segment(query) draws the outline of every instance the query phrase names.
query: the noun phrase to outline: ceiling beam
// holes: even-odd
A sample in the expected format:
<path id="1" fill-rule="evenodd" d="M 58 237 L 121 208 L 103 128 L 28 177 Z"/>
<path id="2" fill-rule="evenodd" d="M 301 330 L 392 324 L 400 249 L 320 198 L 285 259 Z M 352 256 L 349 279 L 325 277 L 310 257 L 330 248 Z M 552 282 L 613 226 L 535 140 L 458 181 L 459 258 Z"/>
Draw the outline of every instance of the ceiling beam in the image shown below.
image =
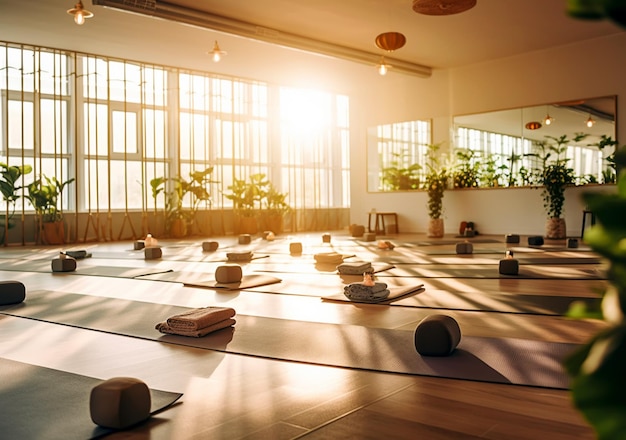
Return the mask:
<path id="1" fill-rule="evenodd" d="M 151 16 L 224 33 L 318 54 L 374 66 L 380 62 L 381 54 L 361 50 L 295 34 L 281 31 L 244 21 L 174 4 L 166 1 L 148 0 L 92 0 L 93 4 Z M 425 66 L 385 56 L 386 63 L 392 66 L 394 71 L 426 78 L 432 76 L 432 68 Z"/>

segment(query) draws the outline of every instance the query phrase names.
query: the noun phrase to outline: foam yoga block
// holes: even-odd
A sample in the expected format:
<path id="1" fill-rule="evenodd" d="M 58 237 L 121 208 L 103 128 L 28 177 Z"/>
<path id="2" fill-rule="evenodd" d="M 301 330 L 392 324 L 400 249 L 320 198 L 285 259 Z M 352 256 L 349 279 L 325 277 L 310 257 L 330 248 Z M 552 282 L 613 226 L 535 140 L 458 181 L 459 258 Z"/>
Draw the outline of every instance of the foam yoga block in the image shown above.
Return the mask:
<path id="1" fill-rule="evenodd" d="M 375 233 L 371 232 L 368 232 L 363 235 L 363 237 L 364 241 L 369 242 L 375 241 L 376 240 L 376 236 Z"/>
<path id="2" fill-rule="evenodd" d="M 162 251 L 160 247 L 148 247 L 144 248 L 144 257 L 146 260 L 159 259 L 162 257 Z"/>
<path id="3" fill-rule="evenodd" d="M 533 246 L 540 246 L 544 244 L 544 240 L 542 236 L 529 236 L 528 239 L 528 245 Z"/>
<path id="4" fill-rule="evenodd" d="M 499 273 L 505 275 L 518 275 L 519 271 L 519 260 L 512 258 L 507 258 L 499 261 Z"/>
<path id="5" fill-rule="evenodd" d="M 505 237 L 506 243 L 511 244 L 515 244 L 520 243 L 520 236 L 516 234 L 507 234 Z"/>
<path id="6" fill-rule="evenodd" d="M 215 278 L 218 283 L 234 283 L 238 282 L 242 280 L 242 270 L 241 266 L 235 265 L 223 265 L 216 268 Z"/>
<path id="7" fill-rule="evenodd" d="M 436 315 L 430 315 L 424 318 L 418 325 L 414 334 L 414 339 L 415 347 L 418 353 L 424 356 L 448 356 L 456 349 L 461 339 L 461 331 L 457 322 L 452 317 L 445 315 L 438 314 Z"/>
<path id="8" fill-rule="evenodd" d="M 462 242 L 456 244 L 456 253 L 459 254 L 472 254 L 473 252 L 473 244 L 468 242 Z"/>
<path id="9" fill-rule="evenodd" d="M 238 238 L 238 243 L 241 244 L 250 244 L 251 242 L 251 235 L 249 234 L 240 234 Z"/>
<path id="10" fill-rule="evenodd" d="M 66 255 L 75 259 L 83 259 L 91 256 L 92 255 L 85 250 L 75 250 L 73 251 L 65 251 Z"/>
<path id="11" fill-rule="evenodd" d="M 59 258 L 52 259 L 51 267 L 53 272 L 68 272 L 75 271 L 77 267 L 77 264 L 75 259 L 68 256 L 64 254 L 60 254 Z"/>
<path id="12" fill-rule="evenodd" d="M 24 284 L 18 281 L 0 281 L 0 305 L 4 305 L 15 304 L 23 302 L 25 298 L 26 294 L 26 290 Z"/>
<path id="13" fill-rule="evenodd" d="M 578 248 L 579 246 L 579 240 L 575 238 L 569 238 L 567 242 L 567 247 L 570 248 Z"/>
<path id="14" fill-rule="evenodd" d="M 359 225 L 355 224 L 351 226 L 351 236 L 354 237 L 361 237 L 364 235 L 365 231 L 365 226 L 363 225 Z"/>
<path id="15" fill-rule="evenodd" d="M 331 241 L 331 235 L 329 234 L 324 234 L 323 233 L 322 238 L 323 243 L 330 243 Z"/>
<path id="16" fill-rule="evenodd" d="M 227 259 L 230 261 L 248 261 L 252 259 L 253 253 L 249 251 L 247 252 L 233 252 L 227 253 Z"/>
<path id="17" fill-rule="evenodd" d="M 90 395 L 90 413 L 92 421 L 101 427 L 116 429 L 124 429 L 143 421 L 150 417 L 151 398 L 148 386 L 138 379 L 126 377 L 117 377 L 105 381 L 93 388 Z"/>
<path id="18" fill-rule="evenodd" d="M 209 242 L 204 242 L 202 243 L 202 247 L 203 251 L 208 252 L 212 252 L 217 250 L 219 246 L 219 243 L 215 241 L 207 241 Z"/>
<path id="19" fill-rule="evenodd" d="M 138 240 L 134 242 L 133 250 L 141 250 L 145 248 L 145 241 L 143 240 Z"/>

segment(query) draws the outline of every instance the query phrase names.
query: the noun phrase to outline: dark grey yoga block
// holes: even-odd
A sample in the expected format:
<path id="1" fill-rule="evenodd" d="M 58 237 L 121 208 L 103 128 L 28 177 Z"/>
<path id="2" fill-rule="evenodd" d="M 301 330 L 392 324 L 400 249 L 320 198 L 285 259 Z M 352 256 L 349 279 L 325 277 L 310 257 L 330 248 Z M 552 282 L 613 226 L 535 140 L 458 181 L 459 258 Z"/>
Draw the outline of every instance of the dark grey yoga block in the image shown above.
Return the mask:
<path id="1" fill-rule="evenodd" d="M 144 258 L 147 260 L 160 259 L 162 256 L 162 251 L 160 247 L 148 247 L 144 248 Z"/>
<path id="2" fill-rule="evenodd" d="M 529 236 L 528 239 L 528 245 L 531 246 L 541 246 L 544 244 L 544 240 L 542 236 Z"/>
<path id="3" fill-rule="evenodd" d="M 579 240 L 576 238 L 569 238 L 567 242 L 567 248 L 578 248 L 579 246 Z"/>
<path id="4" fill-rule="evenodd" d="M 102 427 L 116 429 L 124 429 L 150 418 L 151 398 L 150 391 L 147 385 L 139 379 L 127 377 L 116 377 L 103 382 L 92 389 L 90 395 L 90 415 L 93 422 Z"/>
<path id="5" fill-rule="evenodd" d="M 448 356 L 456 349 L 461 339 L 461 331 L 459 326 L 455 319 L 447 315 L 438 314 L 425 317 L 418 325 L 414 334 L 414 342 L 416 350 L 420 355 L 427 356 Z"/>
<path id="6" fill-rule="evenodd" d="M 519 260 L 512 258 L 507 258 L 499 261 L 499 273 L 503 275 L 518 275 L 519 271 Z"/>
<path id="7" fill-rule="evenodd" d="M 516 234 L 507 234 L 505 237 L 506 243 L 509 244 L 516 244 L 520 243 L 520 236 Z"/>
<path id="8" fill-rule="evenodd" d="M 69 256 L 75 259 L 83 259 L 91 256 L 92 255 L 85 250 L 71 250 L 65 252 L 67 256 Z"/>
<path id="9" fill-rule="evenodd" d="M 66 256 L 65 258 L 56 258 L 52 260 L 51 264 L 51 268 L 53 272 L 71 272 L 76 270 L 77 266 L 76 259 Z"/>
<path id="10" fill-rule="evenodd" d="M 217 267 L 215 274 L 215 278 L 218 283 L 234 283 L 242 281 L 242 270 L 241 266 L 237 265 L 223 265 Z"/>
<path id="11" fill-rule="evenodd" d="M 145 241 L 143 240 L 138 240 L 134 242 L 133 249 L 136 250 L 141 250 L 145 248 Z"/>
<path id="12" fill-rule="evenodd" d="M 210 241 L 206 242 L 203 242 L 202 244 L 202 248 L 204 252 L 212 252 L 217 250 L 219 246 L 219 243 L 215 241 Z"/>
<path id="13" fill-rule="evenodd" d="M 17 304 L 23 302 L 25 298 L 26 294 L 26 290 L 24 284 L 18 281 L 12 281 L 0 281 L 0 305 L 4 305 Z"/>
<path id="14" fill-rule="evenodd" d="M 473 244 L 468 242 L 461 242 L 456 244 L 456 253 L 459 254 L 472 254 L 473 252 Z"/>

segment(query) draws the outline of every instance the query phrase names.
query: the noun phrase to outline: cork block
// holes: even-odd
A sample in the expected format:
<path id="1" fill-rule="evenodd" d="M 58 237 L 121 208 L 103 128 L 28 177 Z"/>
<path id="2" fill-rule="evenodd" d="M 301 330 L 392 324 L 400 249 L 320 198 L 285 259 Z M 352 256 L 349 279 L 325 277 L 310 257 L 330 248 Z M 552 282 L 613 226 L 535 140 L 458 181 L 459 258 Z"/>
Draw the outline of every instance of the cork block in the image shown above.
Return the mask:
<path id="1" fill-rule="evenodd" d="M 499 273 L 505 275 L 518 275 L 519 271 L 519 260 L 512 258 L 507 258 L 499 261 Z"/>
<path id="2" fill-rule="evenodd" d="M 363 235 L 363 240 L 367 242 L 371 242 L 376 240 L 376 234 L 372 232 L 368 232 Z"/>
<path id="3" fill-rule="evenodd" d="M 235 283 L 241 281 L 243 275 L 241 266 L 237 265 L 223 265 L 216 268 L 215 278 L 218 283 Z"/>
<path id="4" fill-rule="evenodd" d="M 364 235 L 365 231 L 365 226 L 363 225 L 359 225 L 355 224 L 351 226 L 350 230 L 352 238 L 353 237 L 361 237 Z"/>
<path id="5" fill-rule="evenodd" d="M 238 238 L 238 243 L 241 244 L 250 244 L 251 242 L 251 235 L 249 234 L 240 234 Z"/>
<path id="6" fill-rule="evenodd" d="M 289 246 L 289 250 L 290 254 L 295 255 L 293 254 L 297 255 L 302 254 L 303 250 L 303 246 L 301 242 L 291 242 Z"/>
<path id="7" fill-rule="evenodd" d="M 327 233 L 326 233 L 322 235 L 322 239 L 323 243 L 330 243 L 331 241 L 331 235 Z"/>
<path id="8" fill-rule="evenodd" d="M 77 266 L 76 260 L 73 258 L 64 255 L 52 260 L 51 267 L 53 272 L 71 272 L 76 270 Z"/>
<path id="9" fill-rule="evenodd" d="M 505 236 L 505 240 L 507 244 L 516 244 L 520 243 L 520 236 L 517 234 L 508 234 Z"/>
<path id="10" fill-rule="evenodd" d="M 162 251 L 160 247 L 148 247 L 144 248 L 144 257 L 146 260 L 159 259 L 162 257 Z"/>
<path id="11" fill-rule="evenodd" d="M 544 240 L 542 236 L 529 236 L 528 239 L 528 245 L 531 246 L 541 246 L 544 244 Z"/>
<path id="12" fill-rule="evenodd" d="M 202 245 L 202 250 L 205 252 L 212 252 L 217 250 L 219 246 L 219 243 L 215 241 L 210 241 L 206 242 L 203 242 Z"/>
<path id="13" fill-rule="evenodd" d="M 151 398 L 150 391 L 147 385 L 138 379 L 126 377 L 117 377 L 105 381 L 91 389 L 89 405 L 91 419 L 96 424 L 105 428 L 124 429 L 150 418 Z"/>
<path id="14" fill-rule="evenodd" d="M 26 294 L 26 290 L 24 284 L 18 281 L 7 280 L 5 281 L 0 281 L 0 305 L 4 305 L 17 304 L 23 302 L 25 298 Z"/>
<path id="15" fill-rule="evenodd" d="M 473 252 L 473 244 L 468 242 L 461 242 L 456 244 L 456 253 L 459 254 L 472 254 Z"/>

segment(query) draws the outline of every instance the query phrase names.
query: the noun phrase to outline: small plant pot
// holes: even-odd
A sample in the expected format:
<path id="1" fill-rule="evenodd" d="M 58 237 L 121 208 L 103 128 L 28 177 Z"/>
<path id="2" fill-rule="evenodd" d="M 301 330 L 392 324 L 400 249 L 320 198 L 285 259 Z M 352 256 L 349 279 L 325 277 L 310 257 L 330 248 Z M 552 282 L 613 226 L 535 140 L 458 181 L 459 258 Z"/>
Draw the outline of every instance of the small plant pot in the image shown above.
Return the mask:
<path id="1" fill-rule="evenodd" d="M 565 239 L 567 235 L 566 234 L 566 226 L 565 219 L 561 218 L 549 218 L 546 222 L 546 232 L 545 236 L 549 239 Z"/>
<path id="2" fill-rule="evenodd" d="M 428 226 L 428 237 L 437 238 L 442 238 L 444 235 L 444 223 L 442 217 L 437 219 L 430 219 Z"/>

